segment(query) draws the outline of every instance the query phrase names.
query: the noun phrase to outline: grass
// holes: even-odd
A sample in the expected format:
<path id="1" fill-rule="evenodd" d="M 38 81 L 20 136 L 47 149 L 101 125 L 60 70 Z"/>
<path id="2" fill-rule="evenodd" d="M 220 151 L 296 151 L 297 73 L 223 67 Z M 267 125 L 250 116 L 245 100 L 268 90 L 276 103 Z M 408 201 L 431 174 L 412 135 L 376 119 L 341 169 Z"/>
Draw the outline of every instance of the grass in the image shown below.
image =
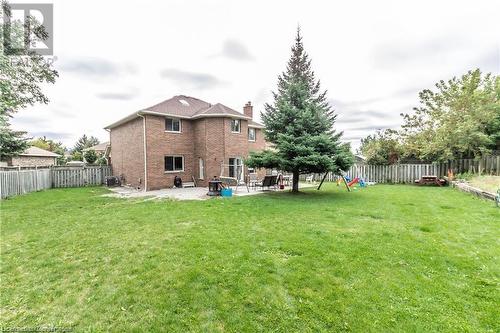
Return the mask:
<path id="1" fill-rule="evenodd" d="M 328 184 L 321 191 L 307 190 L 305 194 L 274 193 L 266 195 L 203 201 L 140 201 L 100 197 L 107 190 L 100 188 L 61 189 L 21 196 L 1 202 L 1 319 L 3 328 L 45 326 L 71 327 L 77 331 L 263 332 L 499 332 L 500 266 L 500 211 L 494 204 L 448 188 L 379 185 L 350 193 Z"/>
<path id="2" fill-rule="evenodd" d="M 472 177 L 469 181 L 471 185 L 475 187 L 492 193 L 496 193 L 499 188 L 500 190 L 500 176 L 496 176 L 485 175 L 481 176 L 476 176 Z"/>

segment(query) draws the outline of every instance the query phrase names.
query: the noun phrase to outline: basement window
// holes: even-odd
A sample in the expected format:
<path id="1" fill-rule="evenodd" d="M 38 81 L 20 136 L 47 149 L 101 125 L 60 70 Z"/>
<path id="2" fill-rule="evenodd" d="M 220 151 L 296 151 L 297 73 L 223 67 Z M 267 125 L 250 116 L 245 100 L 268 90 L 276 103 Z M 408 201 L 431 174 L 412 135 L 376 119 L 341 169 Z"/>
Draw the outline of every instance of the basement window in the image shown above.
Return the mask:
<path id="1" fill-rule="evenodd" d="M 165 123 L 165 131 L 169 132 L 173 132 L 180 133 L 181 131 L 181 120 L 176 118 L 166 118 Z"/>
<path id="2" fill-rule="evenodd" d="M 184 170 L 184 157 L 182 156 L 177 156 L 174 155 L 170 156 L 165 156 L 164 160 L 165 166 L 165 172 L 183 172 Z"/>

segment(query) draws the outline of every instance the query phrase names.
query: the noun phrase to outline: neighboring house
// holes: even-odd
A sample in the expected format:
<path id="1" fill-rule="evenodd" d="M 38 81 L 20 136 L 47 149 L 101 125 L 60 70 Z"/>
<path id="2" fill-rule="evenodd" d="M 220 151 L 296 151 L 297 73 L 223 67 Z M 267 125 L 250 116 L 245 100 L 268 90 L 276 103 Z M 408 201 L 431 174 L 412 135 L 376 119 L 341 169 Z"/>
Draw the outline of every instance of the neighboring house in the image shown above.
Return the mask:
<path id="1" fill-rule="evenodd" d="M 253 108 L 250 102 L 245 105 L 241 113 L 219 103 L 214 105 L 193 97 L 179 95 L 158 104 L 132 114 L 106 127 L 110 134 L 111 154 L 113 174 L 125 178 L 125 183 L 139 188 L 148 190 L 172 187 L 175 176 L 180 176 L 184 182 L 191 182 L 194 177 L 198 186 L 207 186 L 209 180 L 216 176 L 224 176 L 244 178 L 248 171 L 243 162 L 250 152 L 263 150 L 266 144 L 264 139 L 263 126 L 253 120 Z M 244 173 L 237 171 L 243 169 Z"/>
<path id="2" fill-rule="evenodd" d="M 101 156 L 106 158 L 108 164 L 110 164 L 109 154 L 110 152 L 110 143 L 108 142 L 104 142 L 88 148 L 83 149 L 83 158 L 85 162 L 85 152 L 90 150 L 94 150 L 98 156 Z"/>
<path id="3" fill-rule="evenodd" d="M 7 164 L 10 166 L 33 167 L 38 166 L 49 166 L 57 164 L 57 159 L 61 155 L 33 146 L 28 148 L 22 153 L 17 156 L 13 157 L 7 159 Z"/>
<path id="4" fill-rule="evenodd" d="M 104 156 L 107 151 L 109 147 L 109 142 L 104 142 L 102 143 L 101 143 L 91 147 L 83 149 L 84 152 L 90 150 L 94 150 L 98 155 L 102 155 Z"/>
<path id="5" fill-rule="evenodd" d="M 357 164 L 363 164 L 367 161 L 366 160 L 362 155 L 356 154 L 354 156 L 354 162 Z"/>

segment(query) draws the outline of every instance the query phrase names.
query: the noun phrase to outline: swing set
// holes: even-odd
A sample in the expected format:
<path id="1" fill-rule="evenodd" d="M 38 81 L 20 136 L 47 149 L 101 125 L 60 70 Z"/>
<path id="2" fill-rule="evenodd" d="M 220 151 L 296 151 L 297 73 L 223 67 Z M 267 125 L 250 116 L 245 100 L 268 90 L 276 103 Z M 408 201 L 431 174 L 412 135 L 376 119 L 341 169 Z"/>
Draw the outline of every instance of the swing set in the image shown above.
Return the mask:
<path id="1" fill-rule="evenodd" d="M 349 193 L 351 191 L 351 187 L 356 184 L 358 184 L 362 187 L 366 187 L 367 184 L 366 184 L 364 180 L 357 177 L 351 180 L 349 178 L 349 183 L 346 177 L 348 176 L 338 175 L 337 178 L 337 185 L 338 187 L 342 181 L 344 185 L 345 185 Z M 323 177 L 317 189 L 319 191 L 321 187 L 328 174 L 328 171 Z"/>

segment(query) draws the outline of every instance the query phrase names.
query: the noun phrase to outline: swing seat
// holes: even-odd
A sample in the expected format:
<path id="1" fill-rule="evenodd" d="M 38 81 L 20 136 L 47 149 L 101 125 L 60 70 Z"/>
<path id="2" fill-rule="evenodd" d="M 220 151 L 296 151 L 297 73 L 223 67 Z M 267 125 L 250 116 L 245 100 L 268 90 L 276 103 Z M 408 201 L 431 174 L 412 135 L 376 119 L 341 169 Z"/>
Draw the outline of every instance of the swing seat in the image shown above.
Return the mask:
<path id="1" fill-rule="evenodd" d="M 237 186 L 239 183 L 237 179 L 233 177 L 219 177 L 220 180 L 224 186 Z"/>

